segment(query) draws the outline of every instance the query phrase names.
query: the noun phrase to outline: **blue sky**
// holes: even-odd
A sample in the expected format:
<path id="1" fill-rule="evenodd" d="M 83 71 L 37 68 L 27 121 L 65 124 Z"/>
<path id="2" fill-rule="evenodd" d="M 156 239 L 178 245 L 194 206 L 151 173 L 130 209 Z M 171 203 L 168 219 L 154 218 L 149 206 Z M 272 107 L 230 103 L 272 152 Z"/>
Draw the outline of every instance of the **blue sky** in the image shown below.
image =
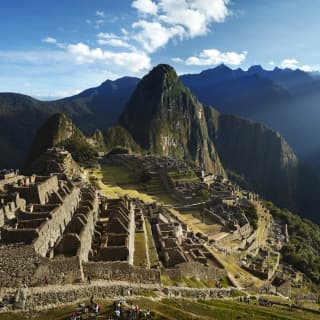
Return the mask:
<path id="1" fill-rule="evenodd" d="M 276 66 L 302 69 L 307 71 L 318 70 L 320 66 L 318 59 L 320 44 L 318 40 L 320 27 L 319 17 L 320 1 L 314 0 L 117 0 L 2 0 L 0 6 L 0 91 L 25 93 L 37 97 L 61 97 L 74 94 L 86 88 L 95 86 L 107 79 L 115 79 L 124 75 L 141 76 L 158 63 L 168 63 L 173 65 L 179 73 L 191 73 L 214 67 L 222 62 L 234 68 L 240 67 L 245 69 L 254 64 L 260 64 L 269 70 Z"/>

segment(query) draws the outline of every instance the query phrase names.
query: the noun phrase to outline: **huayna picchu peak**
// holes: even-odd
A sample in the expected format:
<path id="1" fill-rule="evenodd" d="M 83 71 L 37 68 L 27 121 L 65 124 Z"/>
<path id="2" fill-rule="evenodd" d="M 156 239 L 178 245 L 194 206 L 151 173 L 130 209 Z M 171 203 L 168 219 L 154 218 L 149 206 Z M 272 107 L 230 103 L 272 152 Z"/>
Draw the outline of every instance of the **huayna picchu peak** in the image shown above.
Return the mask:
<path id="1" fill-rule="evenodd" d="M 223 175 L 223 170 L 218 156 L 213 145 L 208 136 L 206 123 L 203 106 L 182 83 L 174 70 L 171 66 L 161 64 L 156 67 L 140 81 L 136 89 L 133 93 L 120 118 L 119 123 L 129 131 L 136 142 L 144 149 L 153 153 L 193 161 L 210 171 Z"/>

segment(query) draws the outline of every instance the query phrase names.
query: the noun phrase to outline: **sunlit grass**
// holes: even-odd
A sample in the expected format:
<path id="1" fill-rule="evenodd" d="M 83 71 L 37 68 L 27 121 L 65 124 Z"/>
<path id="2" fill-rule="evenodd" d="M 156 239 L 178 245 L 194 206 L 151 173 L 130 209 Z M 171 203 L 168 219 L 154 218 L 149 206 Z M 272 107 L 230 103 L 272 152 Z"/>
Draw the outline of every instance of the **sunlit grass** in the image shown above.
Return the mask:
<path id="1" fill-rule="evenodd" d="M 140 267 L 146 267 L 148 263 L 147 258 L 146 251 L 146 247 L 145 236 L 144 232 L 137 233 L 137 231 L 135 235 L 134 248 L 134 265 Z"/>

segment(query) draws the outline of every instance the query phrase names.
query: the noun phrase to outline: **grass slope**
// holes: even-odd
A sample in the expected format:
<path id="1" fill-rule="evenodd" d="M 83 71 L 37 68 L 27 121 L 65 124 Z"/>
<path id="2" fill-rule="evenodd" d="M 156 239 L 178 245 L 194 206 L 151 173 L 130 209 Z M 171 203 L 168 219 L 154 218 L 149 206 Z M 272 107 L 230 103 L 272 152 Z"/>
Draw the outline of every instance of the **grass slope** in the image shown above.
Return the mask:
<path id="1" fill-rule="evenodd" d="M 263 307 L 252 303 L 248 305 L 243 303 L 236 302 L 233 300 L 200 300 L 196 301 L 184 299 L 164 299 L 160 301 L 156 301 L 152 299 L 142 298 L 127 301 L 130 306 L 131 303 L 138 304 L 144 311 L 149 307 L 152 313 L 151 319 L 158 320 L 172 320 L 176 319 L 191 320 L 215 320 L 253 320 L 272 320 L 276 319 L 281 320 L 313 320 L 320 319 L 320 316 L 314 313 L 297 310 L 290 310 L 290 308 L 277 306 L 269 307 Z M 31 319 L 38 320 L 42 319 L 51 320 L 64 320 L 69 319 L 72 312 L 76 309 L 77 305 L 70 305 L 64 307 L 36 314 L 16 313 L 17 314 L 9 313 L 0 315 L 2 320 L 14 320 Z M 99 301 L 102 308 L 101 313 L 96 319 L 106 319 L 107 316 L 112 313 L 112 301 Z M 84 317 L 84 320 L 89 319 L 89 317 Z"/>

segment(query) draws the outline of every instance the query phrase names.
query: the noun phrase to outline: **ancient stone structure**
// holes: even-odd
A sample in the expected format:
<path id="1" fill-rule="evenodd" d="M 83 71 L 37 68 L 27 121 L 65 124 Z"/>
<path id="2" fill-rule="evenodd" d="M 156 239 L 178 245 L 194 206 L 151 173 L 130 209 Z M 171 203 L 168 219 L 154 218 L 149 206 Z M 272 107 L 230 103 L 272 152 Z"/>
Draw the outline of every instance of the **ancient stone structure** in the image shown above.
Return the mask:
<path id="1" fill-rule="evenodd" d="M 134 241 L 135 230 L 134 207 L 133 202 L 126 198 L 121 198 L 123 199 L 108 200 L 106 209 L 101 214 L 101 218 L 97 224 L 94 242 L 93 253 L 90 259 L 94 261 L 126 261 L 132 265 L 133 263 Z"/>
<path id="2" fill-rule="evenodd" d="M 246 260 L 243 264 L 242 267 L 256 276 L 262 279 L 270 280 L 274 275 L 279 265 L 280 259 L 280 253 L 271 251 L 272 250 L 267 250 L 259 249 L 256 254 L 257 255 L 251 256 L 253 255 L 247 255 Z"/>
<path id="3" fill-rule="evenodd" d="M 31 285 L 38 285 L 44 282 L 44 277 L 51 283 L 60 283 L 66 281 L 72 281 L 82 278 L 81 261 L 87 261 L 91 247 L 91 240 L 98 211 L 98 199 L 95 191 L 89 187 L 80 188 L 73 185 L 71 181 L 63 174 L 47 176 L 20 176 L 16 179 L 3 179 L 0 194 L 2 208 L 0 212 L 2 222 L 0 232 L 1 237 L 0 248 L 0 286 L 14 286 L 20 283 Z"/>

